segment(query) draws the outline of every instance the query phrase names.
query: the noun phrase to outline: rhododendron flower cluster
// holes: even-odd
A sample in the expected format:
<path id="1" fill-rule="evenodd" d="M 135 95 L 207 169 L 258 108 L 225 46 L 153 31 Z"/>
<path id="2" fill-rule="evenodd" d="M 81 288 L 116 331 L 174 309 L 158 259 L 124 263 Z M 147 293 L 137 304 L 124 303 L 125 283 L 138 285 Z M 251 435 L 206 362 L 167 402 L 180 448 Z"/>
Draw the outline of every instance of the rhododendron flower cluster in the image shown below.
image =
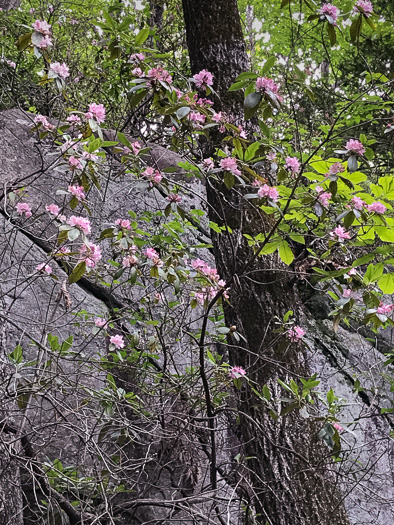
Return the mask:
<path id="1" fill-rule="evenodd" d="M 273 202 L 277 202 L 279 198 L 279 193 L 276 187 L 270 187 L 266 184 L 264 184 L 264 185 L 260 187 L 258 191 L 258 195 L 261 197 L 267 197 L 273 201 Z"/>
<path id="2" fill-rule="evenodd" d="M 360 198 L 356 196 L 354 196 L 351 200 L 351 204 L 354 209 L 361 211 L 366 205 L 366 203 Z"/>
<path id="3" fill-rule="evenodd" d="M 276 160 L 277 153 L 272 151 L 268 153 L 266 157 L 267 159 L 268 160 L 272 162 Z"/>
<path id="4" fill-rule="evenodd" d="M 76 197 L 76 199 L 80 201 L 85 199 L 86 197 L 86 195 L 82 186 L 74 185 L 70 185 L 68 188 L 68 190 L 72 195 Z"/>
<path id="5" fill-rule="evenodd" d="M 79 159 L 74 156 L 70 156 L 68 160 L 69 166 L 72 170 L 77 169 L 81 169 L 83 168 L 81 163 Z"/>
<path id="6" fill-rule="evenodd" d="M 65 79 L 70 76 L 69 70 L 68 66 L 64 63 L 60 64 L 59 62 L 55 62 L 50 65 L 50 71 L 54 72 L 59 77 L 63 79 Z"/>
<path id="7" fill-rule="evenodd" d="M 143 61 L 145 60 L 145 55 L 141 53 L 138 53 L 130 55 L 129 60 L 130 62 L 134 62 Z"/>
<path id="8" fill-rule="evenodd" d="M 350 234 L 341 226 L 337 226 L 331 233 L 330 231 L 330 236 L 335 238 L 335 237 L 339 240 L 351 239 L 350 238 Z"/>
<path id="9" fill-rule="evenodd" d="M 306 333 L 302 327 L 298 326 L 294 326 L 287 331 L 287 336 L 290 340 L 292 342 L 296 343 L 301 339 L 302 339 L 305 334 Z"/>
<path id="10" fill-rule="evenodd" d="M 101 249 L 98 245 L 91 243 L 86 244 L 82 244 L 80 251 L 80 262 L 84 262 L 88 268 L 95 268 L 96 264 L 102 259 Z"/>
<path id="11" fill-rule="evenodd" d="M 379 202 L 374 202 L 370 205 L 367 205 L 366 208 L 367 208 L 369 212 L 374 212 L 380 214 L 384 214 L 386 210 L 387 209 L 385 205 Z"/>
<path id="12" fill-rule="evenodd" d="M 198 112 L 190 112 L 187 119 L 201 127 L 201 124 L 205 123 L 206 117 L 205 115 Z"/>
<path id="13" fill-rule="evenodd" d="M 124 229 L 131 230 L 131 224 L 129 220 L 125 219 L 117 219 L 114 223 Z"/>
<path id="14" fill-rule="evenodd" d="M 331 4 L 328 3 L 323 5 L 321 9 L 319 11 L 321 14 L 329 16 L 333 21 L 333 25 L 337 25 L 336 23 L 339 13 L 339 9 L 335 6 Z"/>
<path id="15" fill-rule="evenodd" d="M 379 305 L 379 306 L 377 309 L 377 313 L 380 314 L 386 315 L 391 314 L 392 310 L 394 309 L 394 305 L 392 304 L 385 305 L 382 301 Z"/>
<path id="16" fill-rule="evenodd" d="M 94 322 L 95 326 L 101 328 L 107 325 L 108 321 L 105 319 L 96 317 Z"/>
<path id="17" fill-rule="evenodd" d="M 41 124 L 41 125 L 46 131 L 50 131 L 54 130 L 55 126 L 49 123 L 49 122 L 45 116 L 41 115 L 37 115 L 34 119 L 34 123 L 38 125 Z"/>
<path id="18" fill-rule="evenodd" d="M 91 232 L 91 227 L 90 222 L 88 218 L 86 218 L 78 216 L 71 216 L 67 221 L 70 226 L 74 226 L 80 229 L 85 235 L 89 235 Z"/>
<path id="19" fill-rule="evenodd" d="M 35 46 L 41 49 L 47 49 L 47 48 L 52 46 L 53 44 L 50 37 L 46 35 L 39 43 L 35 44 Z"/>
<path id="20" fill-rule="evenodd" d="M 295 174 L 299 173 L 300 169 L 300 164 L 299 160 L 295 157 L 289 157 L 289 155 L 286 159 L 285 166 L 285 168 L 293 174 Z"/>
<path id="21" fill-rule="evenodd" d="M 279 87 L 272 79 L 265 77 L 259 77 L 256 81 L 256 90 L 261 93 L 271 92 L 272 93 L 277 96 L 281 101 L 281 97 L 277 95 L 279 95 Z"/>
<path id="22" fill-rule="evenodd" d="M 142 176 L 149 179 L 151 182 L 151 184 L 156 184 L 160 183 L 163 177 L 161 173 L 157 170 L 151 167 L 147 167 L 142 173 Z"/>
<path id="23" fill-rule="evenodd" d="M 163 266 L 163 262 L 160 258 L 158 253 L 157 253 L 155 249 L 149 247 L 145 249 L 144 254 L 145 256 L 151 260 L 154 266 L 158 267 L 158 268 Z"/>
<path id="24" fill-rule="evenodd" d="M 110 336 L 110 343 L 114 345 L 116 348 L 120 349 L 124 348 L 125 344 L 123 337 L 123 336 L 120 335 Z"/>
<path id="25" fill-rule="evenodd" d="M 181 196 L 177 194 L 172 193 L 167 196 L 167 200 L 171 203 L 177 203 L 181 202 Z"/>
<path id="26" fill-rule="evenodd" d="M 91 119 L 95 119 L 98 123 L 99 124 L 103 123 L 105 120 L 106 114 L 106 110 L 103 104 L 100 104 L 92 103 L 90 104 L 89 105 L 88 112 L 85 114 L 86 118 Z"/>
<path id="27" fill-rule="evenodd" d="M 23 215 L 25 215 L 26 218 L 28 218 L 32 216 L 32 213 L 30 205 L 27 203 L 18 202 L 16 206 L 17 213 L 22 216 Z"/>
<path id="28" fill-rule="evenodd" d="M 206 98 L 199 98 L 196 103 L 197 105 L 204 106 L 211 106 L 215 103 L 214 102 Z"/>
<path id="29" fill-rule="evenodd" d="M 345 167 L 339 162 L 335 162 L 337 163 L 332 164 L 329 169 L 329 174 L 332 175 L 337 175 L 337 174 L 345 171 Z"/>
<path id="30" fill-rule="evenodd" d="M 76 124 L 74 123 L 79 123 L 81 122 L 81 118 L 77 115 L 76 115 L 73 114 L 68 117 L 67 118 L 66 120 L 71 123 Z"/>
<path id="31" fill-rule="evenodd" d="M 354 11 L 358 13 L 359 12 L 363 13 L 366 17 L 370 17 L 373 12 L 373 6 L 370 0 L 358 0 L 355 5 L 354 7 Z"/>
<path id="32" fill-rule="evenodd" d="M 51 275 L 53 271 L 50 265 L 49 265 L 45 263 L 40 263 L 36 268 L 37 271 L 44 272 L 48 275 Z"/>
<path id="33" fill-rule="evenodd" d="M 231 378 L 236 379 L 246 375 L 246 371 L 240 366 L 235 366 L 231 368 L 229 372 Z"/>
<path id="34" fill-rule="evenodd" d="M 53 203 L 54 204 L 47 205 L 45 209 L 50 213 L 53 215 L 57 216 L 59 214 L 60 210 L 59 206 Z"/>
<path id="35" fill-rule="evenodd" d="M 214 162 L 211 158 L 208 158 L 204 159 L 202 164 L 204 169 L 210 170 L 214 168 Z"/>
<path id="36" fill-rule="evenodd" d="M 160 65 L 156 68 L 150 69 L 147 74 L 151 81 L 163 81 L 167 83 L 167 84 L 171 84 L 172 82 L 172 77 L 167 70 L 163 69 Z"/>
<path id="37" fill-rule="evenodd" d="M 333 425 L 334 427 L 339 433 L 343 431 L 344 430 L 342 426 L 338 423 L 336 422 L 335 421 Z"/>
<path id="38" fill-rule="evenodd" d="M 41 33 L 42 35 L 46 35 L 50 36 L 51 34 L 51 25 L 44 21 L 37 20 L 33 23 L 32 27 L 35 31 Z"/>
<path id="39" fill-rule="evenodd" d="M 207 89 L 208 87 L 213 85 L 213 74 L 208 71 L 204 69 L 197 74 L 194 75 L 193 78 L 197 87 L 200 89 Z"/>
<path id="40" fill-rule="evenodd" d="M 318 200 L 322 205 L 324 207 L 328 207 L 329 205 L 329 199 L 331 199 L 332 195 L 331 193 L 327 192 L 325 192 L 323 188 L 319 186 L 317 186 L 316 189 L 319 195 L 318 196 Z"/>
<path id="41" fill-rule="evenodd" d="M 145 75 L 144 74 L 141 68 L 139 67 L 132 69 L 132 74 L 137 77 L 141 77 Z"/>
<path id="42" fill-rule="evenodd" d="M 363 145 L 360 141 L 352 139 L 347 142 L 345 147 L 348 151 L 350 153 L 355 154 L 362 155 L 365 153 L 365 149 Z"/>
<path id="43" fill-rule="evenodd" d="M 125 267 L 130 267 L 134 266 L 138 263 L 138 259 L 135 255 L 131 254 L 124 257 L 122 261 L 122 267 L 127 268 Z"/>
<path id="44" fill-rule="evenodd" d="M 228 158 L 224 158 L 220 161 L 220 165 L 224 170 L 229 171 L 235 175 L 241 175 L 241 173 L 239 169 L 238 171 L 236 160 L 232 157 L 226 157 Z"/>
<path id="45" fill-rule="evenodd" d="M 96 161 L 100 158 L 98 156 L 94 154 L 87 151 L 83 151 L 82 154 L 83 159 L 84 159 L 87 161 Z"/>

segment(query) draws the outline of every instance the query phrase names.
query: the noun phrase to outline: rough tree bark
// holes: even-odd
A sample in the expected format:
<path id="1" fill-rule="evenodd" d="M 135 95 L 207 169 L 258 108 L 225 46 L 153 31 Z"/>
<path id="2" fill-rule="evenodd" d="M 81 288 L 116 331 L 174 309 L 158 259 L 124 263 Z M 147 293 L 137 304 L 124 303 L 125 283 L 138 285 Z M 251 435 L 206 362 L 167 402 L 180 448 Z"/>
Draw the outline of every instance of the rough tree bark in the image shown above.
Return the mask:
<path id="1" fill-rule="evenodd" d="M 20 0 L 0 0 L 0 8 L 2 8 L 4 10 L 8 10 L 17 8 L 20 4 Z"/>
<path id="2" fill-rule="evenodd" d="M 303 310 L 289 275 L 274 256 L 260 258 L 245 269 L 245 263 L 254 257 L 242 233 L 269 231 L 268 218 L 251 213 L 238 189 L 227 190 L 223 184 L 208 179 L 207 192 L 211 220 L 219 224 L 232 227 L 233 234 L 212 234 L 215 258 L 220 275 L 227 280 L 237 274 L 231 286 L 229 303 L 225 308 L 227 326 L 234 325 L 246 340 L 243 352 L 238 346 L 230 352 L 230 362 L 247 367 L 249 376 L 260 385 L 269 384 L 275 391 L 278 379 L 287 380 L 310 376 L 306 356 L 297 345 L 288 345 L 281 350 L 276 349 L 273 333 L 275 315 L 280 317 L 288 310 L 294 310 L 299 320 L 303 315 Z M 240 395 L 239 406 L 244 415 L 238 428 L 238 433 L 244 444 L 245 456 L 251 458 L 246 463 L 252 488 L 247 495 L 257 514 L 257 522 L 275 525 L 346 525 L 348 521 L 335 474 L 326 450 L 317 438 L 318 428 L 300 416 L 298 409 L 276 421 L 268 414 L 251 390 L 245 388 Z M 192 74 L 205 68 L 214 74 L 216 88 L 220 98 L 214 107 L 232 115 L 236 122 L 242 122 L 242 105 L 238 95 L 226 92 L 238 74 L 250 69 L 236 0 L 183 0 L 183 6 Z"/>

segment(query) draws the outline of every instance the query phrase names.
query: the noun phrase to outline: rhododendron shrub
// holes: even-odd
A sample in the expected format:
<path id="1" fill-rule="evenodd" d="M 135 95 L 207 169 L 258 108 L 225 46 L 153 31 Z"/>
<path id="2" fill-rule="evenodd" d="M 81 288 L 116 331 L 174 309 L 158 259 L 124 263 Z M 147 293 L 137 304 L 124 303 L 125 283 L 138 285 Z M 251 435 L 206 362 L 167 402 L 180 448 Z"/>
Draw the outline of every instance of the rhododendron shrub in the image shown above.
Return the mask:
<path id="1" fill-rule="evenodd" d="M 97 72 L 87 58 L 84 68 L 57 43 L 81 30 L 79 21 L 68 13 L 65 20 L 55 12 L 47 20 L 31 19 L 31 34 L 21 34 L 17 45 L 23 61 L 30 65 L 36 86 L 44 86 L 56 102 L 49 118 L 37 112 L 32 118 L 31 134 L 50 148 L 58 187 L 34 200 L 34 186 L 4 188 L 8 201 L 4 212 L 12 225 L 45 242 L 47 260 L 30 261 L 30 272 L 25 279 L 59 282 L 58 297 L 67 302 L 70 286 L 81 286 L 106 298 L 107 312 L 72 311 L 88 349 L 92 336 L 101 349 L 89 362 L 83 351 L 72 353 L 72 341 L 57 343 L 53 334 L 45 333 L 37 346 L 95 369 L 105 386 L 93 390 L 86 384 L 81 385 L 81 406 L 101 410 L 97 457 L 109 463 L 102 470 L 100 482 L 114 492 L 131 492 L 116 475 L 123 458 L 122 440 L 137 440 L 138 432 L 130 427 L 126 432 L 123 419 L 125 411 L 161 426 L 167 402 L 179 396 L 189 417 L 213 420 L 235 393 L 249 384 L 274 419 L 279 419 L 294 410 L 310 410 L 308 418 L 330 430 L 321 436 L 338 459 L 340 452 L 340 435 L 347 432 L 336 420 L 340 406 L 331 401 L 322 416 L 310 408 L 318 398 L 316 378 L 303 378 L 298 387 L 284 378 L 280 385 L 290 397 L 273 399 L 269 386 L 254 383 L 254 370 L 231 361 L 227 349 L 235 347 L 247 336 L 240 327 L 226 325 L 222 306 L 231 304 L 231 293 L 241 293 L 237 266 L 226 280 L 212 262 L 211 247 L 216 234 L 228 238 L 236 227 L 254 255 L 242 262 L 242 277 L 252 270 L 255 261 L 269 261 L 270 269 L 287 274 L 322 293 L 330 303 L 334 331 L 342 323 L 358 322 L 373 331 L 394 326 L 392 304 L 385 295 L 394 292 L 392 265 L 394 177 L 373 161 L 377 138 L 346 128 L 347 117 L 361 105 L 372 118 L 380 119 L 391 82 L 382 80 L 378 95 L 373 83 L 364 85 L 363 96 L 342 104 L 335 116 L 310 133 L 297 118 L 303 107 L 295 108 L 293 91 L 314 98 L 313 89 L 300 73 L 285 78 L 285 70 L 274 55 L 235 78 L 228 92 L 237 91 L 244 104 L 244 120 L 221 109 L 214 76 L 206 68 L 189 78 L 172 65 L 166 54 L 154 50 L 156 31 L 142 27 L 136 15 L 98 13 L 87 54 L 94 53 Z M 281 352 L 307 350 L 310 333 L 307 319 L 290 310 L 283 316 L 274 312 L 276 327 L 273 345 Z M 237 212 L 244 209 L 243 224 L 219 225 L 208 219 L 202 186 L 226 199 L 236 194 Z M 308 23 L 325 24 L 331 44 L 336 42 L 340 13 L 335 4 L 325 4 L 311 13 Z M 75 489 L 75 507 L 94 509 L 87 496 L 90 480 Z M 373 18 L 372 4 L 356 1 L 352 15 L 362 22 Z M 97 220 L 97 200 L 110 198 L 111 217 L 104 224 Z M 161 145 L 163 157 L 168 150 L 179 154 L 173 166 L 164 165 L 154 150 L 155 141 Z M 139 394 L 126 390 L 122 366 L 129 371 Z M 108 74 L 100 90 L 89 86 L 104 69 Z M 190 352 L 180 366 L 175 350 L 180 347 Z M 52 360 L 42 357 L 42 373 L 52 369 Z M 109 446 L 106 440 L 113 418 L 118 417 Z M 145 198 L 150 207 L 142 212 L 139 203 Z M 127 209 L 116 205 L 127 194 Z M 120 189 L 106 192 L 114 180 Z M 160 396 L 166 401 L 159 407 L 155 404 Z M 119 458 L 110 451 L 116 444 Z M 59 481 L 57 489 L 67 492 Z"/>

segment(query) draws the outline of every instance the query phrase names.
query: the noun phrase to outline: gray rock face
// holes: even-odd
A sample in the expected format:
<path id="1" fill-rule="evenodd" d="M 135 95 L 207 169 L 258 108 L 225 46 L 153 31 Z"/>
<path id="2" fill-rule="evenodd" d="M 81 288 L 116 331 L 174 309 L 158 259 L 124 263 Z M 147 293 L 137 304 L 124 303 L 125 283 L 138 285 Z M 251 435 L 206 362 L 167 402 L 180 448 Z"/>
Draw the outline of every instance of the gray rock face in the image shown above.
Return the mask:
<path id="1" fill-rule="evenodd" d="M 192 510 L 200 523 L 217 523 L 209 492 L 205 488 L 209 475 L 209 461 L 203 450 L 208 437 L 198 418 L 201 414 L 190 413 L 187 420 L 179 420 L 177 413 L 182 414 L 182 401 L 177 392 L 175 378 L 173 395 L 164 404 L 166 426 L 160 429 L 150 427 L 137 407 L 119 405 L 118 421 L 122 421 L 125 428 L 114 428 L 110 412 L 93 392 L 105 388 L 103 371 L 99 371 L 99 360 L 107 356 L 108 340 L 100 333 L 92 334 L 93 320 L 96 316 L 107 317 L 117 309 L 138 309 L 143 293 L 130 288 L 112 286 L 86 277 L 71 286 L 59 261 L 52 256 L 58 229 L 44 207 L 50 203 L 64 206 L 64 195 L 56 195 L 56 189 L 66 189 L 70 181 L 69 173 L 53 170 L 60 153 L 48 142 L 39 142 L 31 130 L 33 124 L 30 116 L 18 110 L 0 113 L 0 148 L 3 154 L 0 169 L 0 276 L 1 281 L 0 324 L 2 329 L 0 364 L 2 375 L 0 417 L 12 431 L 0 433 L 0 442 L 6 443 L 14 431 L 18 438 L 27 435 L 38 460 L 60 458 L 64 464 L 82 466 L 86 474 L 104 470 L 105 457 L 97 461 L 98 451 L 117 452 L 126 465 L 132 497 L 113 497 L 102 505 L 123 507 L 123 523 L 170 523 L 170 519 L 179 519 L 183 523 L 195 523 L 189 515 Z M 382 415 L 380 408 L 392 408 L 392 397 L 384 380 L 384 356 L 359 334 L 340 328 L 335 335 L 327 321 L 310 319 L 311 368 L 321 379 L 322 393 L 332 387 L 343 405 L 341 424 L 345 429 L 342 435 L 342 446 L 346 460 L 338 465 L 346 503 L 352 525 L 385 525 L 394 522 L 393 446 L 388 436 L 393 424 L 388 415 Z M 127 217 L 128 211 L 163 210 L 167 204 L 160 192 L 140 190 L 127 174 L 121 175 L 119 159 L 113 158 L 112 164 L 101 176 L 101 191 L 93 188 L 89 197 L 93 240 L 98 231 L 113 225 L 116 219 Z M 241 519 L 240 502 L 233 485 L 228 483 L 237 450 L 237 442 L 226 421 L 219 421 L 218 441 L 221 470 L 220 491 L 231 525 Z M 198 366 L 198 358 L 193 350 L 174 343 L 171 353 L 170 373 Z M 203 206 L 204 189 L 200 181 L 182 178 L 180 173 L 171 177 L 189 188 L 189 196 L 181 202 L 186 211 Z M 34 212 L 34 220 L 19 217 L 6 193 L 10 189 L 25 192 Z M 156 146 L 150 153 L 149 163 L 160 168 L 175 167 L 180 159 L 176 154 Z M 19 473 L 15 470 L 0 477 L 0 493 L 4 485 L 20 486 Z M 31 361 L 32 365 L 21 367 L 7 357 L 18 345 L 22 346 L 24 362 Z M 74 340 L 69 354 L 54 350 L 53 336 L 62 344 L 71 334 Z M 53 491 L 52 496 L 71 524 L 75 523 L 71 509 Z M 33 475 L 33 490 L 44 491 L 31 457 L 26 460 Z M 114 372 L 115 379 L 131 389 L 136 386 L 126 368 L 124 375 Z M 36 265 L 42 262 L 50 263 L 54 271 L 52 276 L 36 272 Z M 11 525 L 22 523 L 22 502 L 17 500 L 17 515 Z M 133 332 L 135 325 L 124 320 L 121 328 Z M 44 360 L 52 361 L 45 370 L 38 366 Z M 108 243 L 105 248 L 107 257 L 114 256 Z M 58 509 L 50 507 L 49 512 L 54 520 Z M 203 224 L 198 235 L 205 240 Z M 121 480 L 119 473 L 113 471 L 113 479 Z M 160 354 L 158 362 L 161 367 L 165 358 Z M 111 329 L 114 334 L 119 327 L 115 322 Z M 203 258 L 209 260 L 210 254 L 206 251 Z"/>

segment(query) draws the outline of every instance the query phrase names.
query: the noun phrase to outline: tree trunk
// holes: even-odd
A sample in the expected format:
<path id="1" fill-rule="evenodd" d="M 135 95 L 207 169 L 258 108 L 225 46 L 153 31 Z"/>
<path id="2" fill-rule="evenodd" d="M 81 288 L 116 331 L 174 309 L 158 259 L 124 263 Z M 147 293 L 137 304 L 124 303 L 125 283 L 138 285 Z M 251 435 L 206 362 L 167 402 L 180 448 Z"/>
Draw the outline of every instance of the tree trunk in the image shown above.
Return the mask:
<path id="1" fill-rule="evenodd" d="M 15 440 L 15 435 L 9 432 L 9 427 L 8 423 L 10 418 L 14 401 L 7 403 L 3 403 L 0 412 L 0 525 L 22 525 L 23 521 L 22 502 L 22 493 L 19 467 L 16 457 L 20 457 L 21 447 L 19 440 Z M 13 380 L 11 379 L 13 374 L 6 354 L 6 322 L 0 318 L 0 391 L 2 400 L 8 399 L 12 399 Z M 0 300 L 0 312 L 6 313 L 4 301 Z"/>
<path id="2" fill-rule="evenodd" d="M 249 378 L 261 386 L 267 383 L 278 397 L 284 393 L 277 391 L 277 378 L 287 381 L 310 376 L 305 356 L 299 344 L 278 345 L 273 334 L 275 316 L 282 317 L 290 308 L 301 319 L 302 309 L 289 274 L 274 255 L 258 259 L 246 269 L 245 262 L 251 261 L 253 254 L 243 234 L 270 230 L 270 216 L 258 215 L 247 205 L 236 187 L 229 192 L 223 184 L 207 180 L 207 194 L 211 220 L 221 225 L 230 226 L 233 234 L 211 232 L 216 263 L 220 276 L 226 280 L 237 274 L 229 291 L 229 303 L 225 307 L 226 325 L 235 325 L 246 341 L 230 351 L 230 363 L 247 367 Z M 238 433 L 244 444 L 245 463 L 252 488 L 248 493 L 259 523 L 278 525 L 346 525 L 348 521 L 328 451 L 317 437 L 319 429 L 301 416 L 298 409 L 275 421 L 249 388 L 243 387 L 239 400 L 241 415 Z M 221 99 L 214 107 L 232 115 L 236 122 L 242 122 L 242 107 L 239 92 L 232 93 L 227 91 L 237 75 L 250 69 L 236 0 L 183 0 L 183 5 L 192 74 L 207 68 L 215 77 L 214 87 Z"/>

